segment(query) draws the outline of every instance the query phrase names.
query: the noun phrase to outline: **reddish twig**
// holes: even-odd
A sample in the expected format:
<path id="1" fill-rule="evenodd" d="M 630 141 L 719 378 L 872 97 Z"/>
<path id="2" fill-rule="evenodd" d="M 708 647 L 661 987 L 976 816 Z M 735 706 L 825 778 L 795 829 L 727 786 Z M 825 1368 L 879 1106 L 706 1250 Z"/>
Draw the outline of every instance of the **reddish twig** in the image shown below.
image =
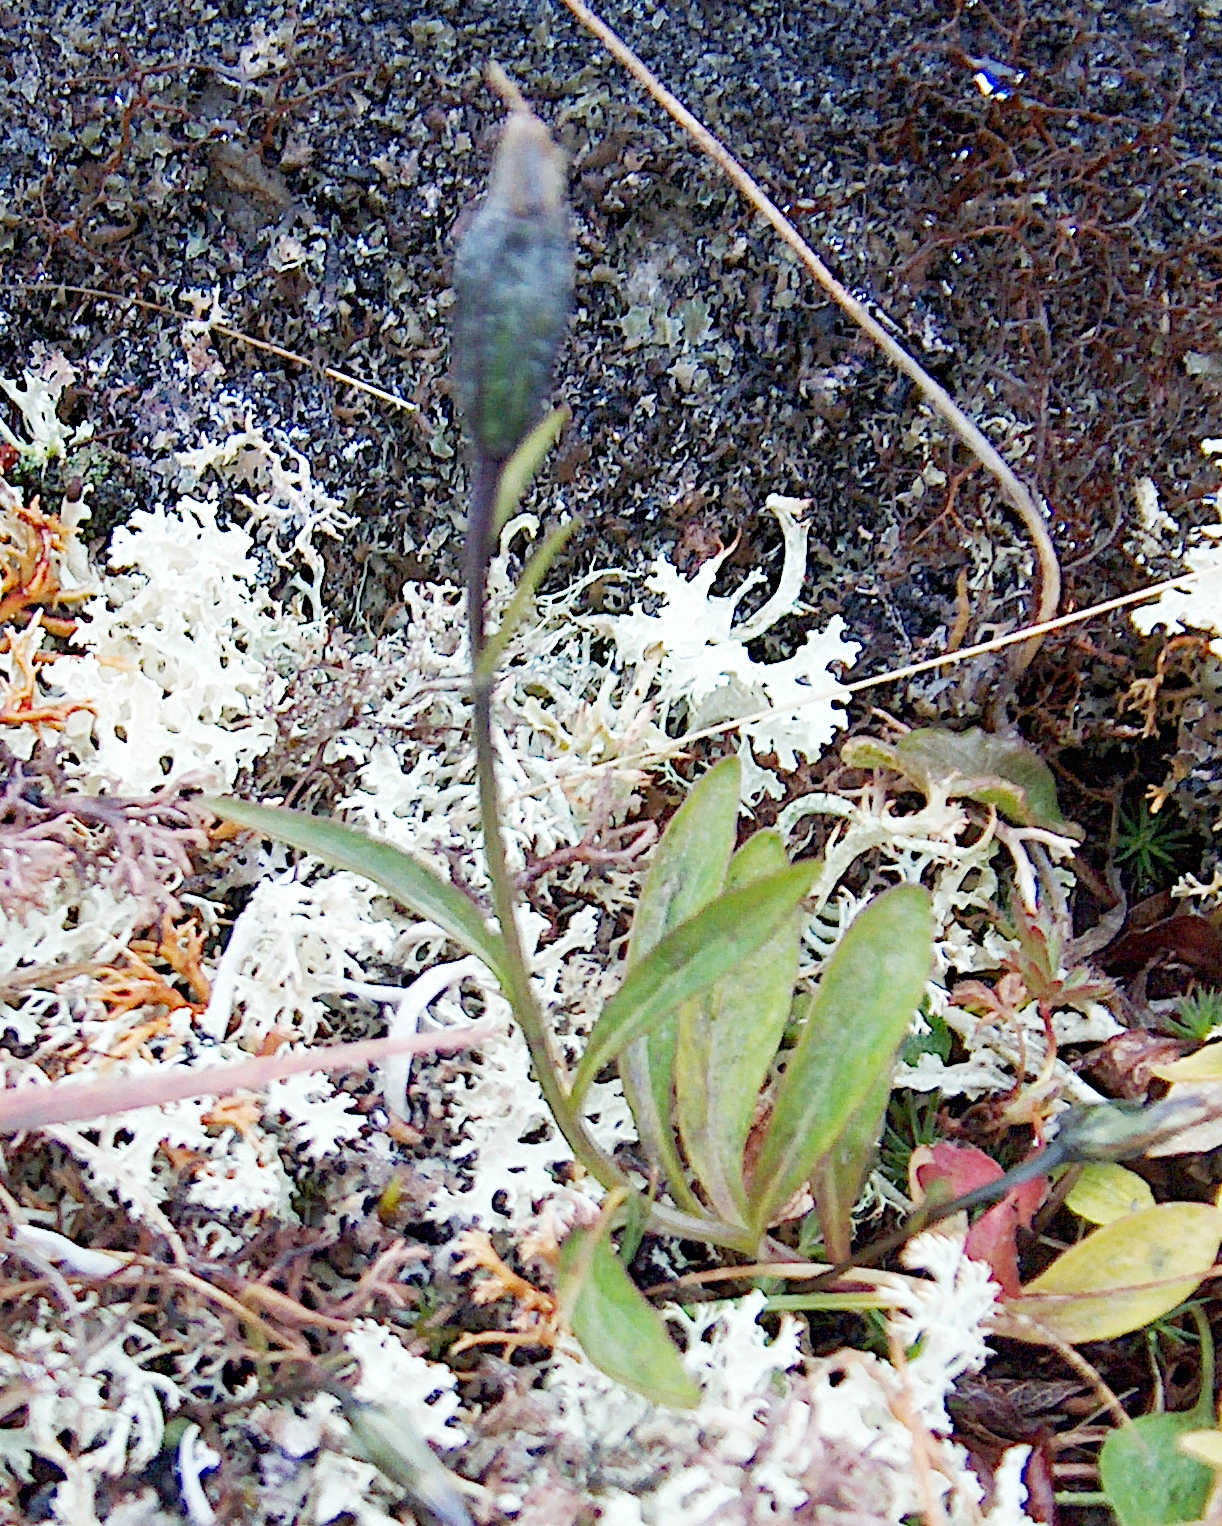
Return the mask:
<path id="1" fill-rule="evenodd" d="M 386 1038 L 302 1050 L 216 1066 L 160 1065 L 149 1071 L 100 1082 L 57 1081 L 46 1086 L 25 1086 L 0 1089 L 0 1135 L 71 1122 L 79 1122 L 197 1096 L 223 1096 L 239 1090 L 257 1089 L 296 1074 L 360 1069 L 397 1055 L 448 1051 L 475 1045 L 493 1036 L 489 1025 L 475 1025 L 431 1034 Z"/>

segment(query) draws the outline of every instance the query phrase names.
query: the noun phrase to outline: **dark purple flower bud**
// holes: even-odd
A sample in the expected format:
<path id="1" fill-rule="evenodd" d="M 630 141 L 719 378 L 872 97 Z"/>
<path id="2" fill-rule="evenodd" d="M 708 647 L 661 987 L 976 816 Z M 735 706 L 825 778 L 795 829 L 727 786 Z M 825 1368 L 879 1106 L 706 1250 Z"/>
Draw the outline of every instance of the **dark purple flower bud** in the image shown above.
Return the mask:
<path id="1" fill-rule="evenodd" d="M 508 118 L 495 156 L 488 193 L 462 240 L 455 259 L 454 369 L 458 399 L 465 425 L 479 453 L 500 462 L 508 458 L 537 421 L 550 393 L 556 356 L 568 318 L 572 291 L 572 259 L 563 181 L 563 157 L 540 120 L 527 110 L 514 110 Z"/>

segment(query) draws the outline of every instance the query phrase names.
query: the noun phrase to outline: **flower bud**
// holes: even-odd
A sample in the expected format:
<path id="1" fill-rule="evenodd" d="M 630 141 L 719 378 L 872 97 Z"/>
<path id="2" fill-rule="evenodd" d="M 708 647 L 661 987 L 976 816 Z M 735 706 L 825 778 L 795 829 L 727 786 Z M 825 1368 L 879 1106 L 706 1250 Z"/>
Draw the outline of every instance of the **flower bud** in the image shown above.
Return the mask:
<path id="1" fill-rule="evenodd" d="M 457 298 L 453 341 L 456 390 L 465 425 L 479 453 L 498 461 L 507 459 L 535 423 L 550 393 L 556 356 L 568 317 L 572 290 L 572 261 L 563 180 L 563 157 L 540 120 L 527 110 L 514 110 L 506 122 L 494 160 L 488 193 L 462 240 L 455 259 L 454 280 Z"/>

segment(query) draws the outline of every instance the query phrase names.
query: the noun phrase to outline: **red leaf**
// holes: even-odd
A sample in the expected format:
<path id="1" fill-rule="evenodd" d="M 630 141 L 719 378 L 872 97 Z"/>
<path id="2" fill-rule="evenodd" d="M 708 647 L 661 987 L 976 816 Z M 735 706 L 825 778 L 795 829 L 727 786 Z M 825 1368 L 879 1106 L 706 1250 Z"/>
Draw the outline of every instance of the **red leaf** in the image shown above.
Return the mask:
<path id="1" fill-rule="evenodd" d="M 944 1182 L 949 1188 L 952 1196 L 957 1197 L 1000 1178 L 1004 1173 L 1002 1167 L 984 1152 L 972 1145 L 962 1145 L 943 1140 L 934 1144 L 929 1151 L 931 1159 L 918 1167 L 916 1173 L 918 1185 L 926 1191 L 935 1183 Z"/>
<path id="2" fill-rule="evenodd" d="M 1016 1232 L 1019 1227 L 1029 1227 L 1048 1190 L 1048 1180 L 1041 1177 L 1010 1190 L 999 1202 L 987 1210 L 968 1232 L 965 1248 L 968 1255 L 989 1265 L 997 1282 L 1008 1296 L 1018 1296 L 1021 1290 L 1017 1259 Z M 927 1192 L 935 1183 L 945 1183 L 953 1197 L 957 1197 L 999 1179 L 1004 1173 L 999 1163 L 974 1146 L 941 1141 L 931 1148 L 932 1159 L 916 1168 L 917 1184 Z"/>

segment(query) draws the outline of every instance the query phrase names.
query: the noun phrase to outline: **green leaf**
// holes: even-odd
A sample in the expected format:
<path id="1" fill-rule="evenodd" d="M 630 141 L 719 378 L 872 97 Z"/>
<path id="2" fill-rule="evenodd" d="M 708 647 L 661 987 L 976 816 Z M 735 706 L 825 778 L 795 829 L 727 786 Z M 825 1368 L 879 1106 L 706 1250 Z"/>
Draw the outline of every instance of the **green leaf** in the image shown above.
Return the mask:
<path id="1" fill-rule="evenodd" d="M 506 956 L 502 937 L 486 925 L 482 912 L 463 891 L 403 850 L 326 817 L 224 797 L 206 798 L 201 802 L 221 818 L 317 857 L 335 868 L 353 871 L 377 883 L 402 905 L 442 927 L 453 940 L 483 960 L 504 988 Z"/>
<path id="2" fill-rule="evenodd" d="M 553 410 L 529 433 L 503 466 L 499 480 L 493 528 L 494 536 L 498 534 L 514 513 L 548 452 L 571 417 L 571 411 L 566 405 Z"/>
<path id="3" fill-rule="evenodd" d="M 1174 1523 L 1195 1522 L 1201 1518 L 1215 1479 L 1212 1470 L 1177 1450 L 1179 1437 L 1208 1423 L 1196 1411 L 1147 1415 L 1134 1421 L 1132 1426 L 1116 1430 L 1106 1440 L 1099 1457 L 1100 1480 L 1121 1526 L 1170 1526 Z"/>
<path id="4" fill-rule="evenodd" d="M 652 857 L 634 916 L 627 952 L 628 968 L 642 960 L 667 932 L 686 921 L 722 891 L 733 850 L 741 795 L 741 765 L 735 756 L 716 764 L 696 783 L 670 821 Z"/>
<path id="5" fill-rule="evenodd" d="M 704 993 L 680 1008 L 674 1070 L 677 1120 L 686 1155 L 710 1203 L 727 1222 L 744 1223 L 746 1211 L 743 1155 L 756 1104 L 789 1017 L 798 969 L 799 931 L 796 917 L 789 917 L 763 945 Z M 752 837 L 734 857 L 727 872 L 726 889 L 736 889 L 785 870 L 789 863 L 779 833 L 765 830 Z"/>
<path id="6" fill-rule="evenodd" d="M 756 1166 L 750 1201 L 751 1223 L 760 1232 L 809 1177 L 818 1162 L 831 1150 L 859 1109 L 877 1092 L 881 1076 L 889 1076 L 900 1045 L 923 996 L 932 958 L 932 914 L 928 892 L 916 885 L 900 885 L 881 894 L 855 918 L 829 961 L 812 1004 L 810 1016 L 785 1069 Z"/>
<path id="7" fill-rule="evenodd" d="M 921 1055 L 926 1053 L 935 1055 L 944 1062 L 949 1061 L 953 1049 L 954 1035 L 944 1019 L 935 1013 L 929 1012 L 924 1015 L 926 1031 L 907 1035 L 901 1048 L 900 1059 L 903 1064 L 916 1067 Z"/>
<path id="8" fill-rule="evenodd" d="M 737 758 L 729 758 L 708 770 L 692 789 L 668 825 L 653 856 L 633 920 L 627 954 L 628 970 L 640 962 L 666 933 L 686 921 L 721 892 L 735 840 L 740 799 L 741 768 Z M 630 1046 L 619 1062 L 625 1091 L 645 1154 L 665 1175 L 677 1203 L 692 1213 L 701 1209 L 690 1189 L 671 1124 L 676 1018 L 669 1014 L 644 1038 Z"/>
<path id="9" fill-rule="evenodd" d="M 667 935 L 628 974 L 620 989 L 607 1003 L 592 1032 L 574 1080 L 572 1096 L 575 1106 L 603 1065 L 635 1039 L 641 1037 L 760 948 L 791 915 L 812 886 L 818 866 L 809 861 L 739 889 L 726 892 Z"/>
<path id="10" fill-rule="evenodd" d="M 1084 833 L 1061 815 L 1053 773 L 1035 751 L 1021 743 L 974 728 L 958 733 L 939 727 L 911 730 L 892 745 L 867 737 L 850 739 L 841 749 L 842 760 L 851 767 L 893 769 L 908 778 L 929 798 L 938 795 L 973 799 L 996 808 L 1003 817 L 1020 825 L 1037 826 L 1080 839 Z"/>
<path id="11" fill-rule="evenodd" d="M 1172 1526 L 1200 1520 L 1216 1478 L 1212 1469 L 1180 1450 L 1179 1438 L 1213 1423 L 1214 1350 L 1208 1322 L 1196 1307 L 1192 1311 L 1202 1338 L 1201 1385 L 1197 1405 L 1185 1412 L 1148 1414 L 1110 1433 L 1100 1452 L 1098 1463 L 1100 1481 L 1120 1526 Z"/>
<path id="12" fill-rule="evenodd" d="M 406 1406 L 365 1404 L 345 1396 L 342 1412 L 350 1427 L 356 1451 L 406 1493 L 412 1505 L 437 1526 L 471 1526 L 471 1519 L 454 1484 L 453 1478 L 418 1432 L 410 1410 Z"/>
<path id="13" fill-rule="evenodd" d="M 571 520 L 551 530 L 528 562 L 513 596 L 502 616 L 498 629 L 487 639 L 479 660 L 479 675 L 492 674 L 498 665 L 506 647 L 531 606 L 539 587 L 556 557 L 577 528 L 577 521 Z"/>
<path id="14" fill-rule="evenodd" d="M 685 1372 L 681 1354 L 667 1332 L 664 1321 L 632 1281 L 604 1237 L 591 1244 L 594 1229 L 578 1229 L 569 1234 L 561 1248 L 557 1271 L 560 1304 L 572 1306 L 571 1326 L 588 1358 L 605 1374 L 656 1403 L 676 1408 L 694 1408 L 701 1400 L 700 1386 Z"/>
<path id="15" fill-rule="evenodd" d="M 1007 1303 L 1008 1310 L 1026 1317 L 1004 1333 L 1038 1343 L 1045 1331 L 1071 1344 L 1115 1338 L 1146 1326 L 1191 1296 L 1213 1263 L 1222 1235 L 1222 1211 L 1208 1203 L 1169 1202 L 1113 1220 L 1071 1247 L 1022 1290 L 1022 1296 Z"/>
<path id="16" fill-rule="evenodd" d="M 835 1264 L 849 1260 L 852 1248 L 852 1217 L 869 1165 L 877 1150 L 891 1094 L 894 1065 L 879 1070 L 871 1089 L 862 1103 L 854 1112 L 831 1147 L 817 1163 L 811 1175 L 822 1239 L 828 1256 Z"/>

